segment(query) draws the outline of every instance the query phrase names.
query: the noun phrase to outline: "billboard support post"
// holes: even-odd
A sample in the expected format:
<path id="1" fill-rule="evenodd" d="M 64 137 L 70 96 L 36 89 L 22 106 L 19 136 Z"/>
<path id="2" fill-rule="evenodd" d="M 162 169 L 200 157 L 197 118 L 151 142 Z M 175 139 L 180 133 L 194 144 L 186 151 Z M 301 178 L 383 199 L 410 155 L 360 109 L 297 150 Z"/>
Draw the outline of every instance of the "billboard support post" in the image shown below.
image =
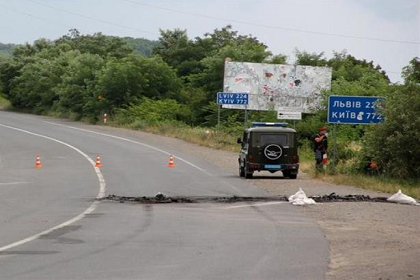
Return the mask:
<path id="1" fill-rule="evenodd" d="M 217 134 L 219 134 L 220 126 L 220 119 L 221 109 L 221 105 L 218 104 L 218 113 L 217 128 Z"/>
<path id="2" fill-rule="evenodd" d="M 248 119 L 248 109 L 249 93 L 245 92 L 232 93 L 228 92 L 219 92 L 217 93 L 218 115 L 218 131 L 220 128 L 220 112 L 223 105 L 232 105 L 237 106 L 236 109 L 240 109 L 244 108 L 245 112 L 244 113 L 244 125 L 246 126 Z"/>
<path id="3" fill-rule="evenodd" d="M 246 128 L 248 120 L 248 113 L 247 106 L 245 106 L 245 110 L 244 121 L 244 127 Z"/>

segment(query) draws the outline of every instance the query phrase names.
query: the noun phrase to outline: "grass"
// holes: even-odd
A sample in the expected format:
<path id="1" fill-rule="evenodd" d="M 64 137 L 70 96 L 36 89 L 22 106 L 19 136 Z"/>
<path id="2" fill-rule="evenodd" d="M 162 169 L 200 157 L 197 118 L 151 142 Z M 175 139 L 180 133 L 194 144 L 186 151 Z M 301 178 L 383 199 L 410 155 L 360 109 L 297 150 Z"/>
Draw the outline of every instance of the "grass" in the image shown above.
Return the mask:
<path id="1" fill-rule="evenodd" d="M 349 185 L 359 187 L 365 189 L 383 192 L 388 193 L 396 193 L 400 189 L 404 194 L 420 199 L 420 182 L 415 180 L 400 180 L 383 177 L 365 175 L 363 174 L 337 174 L 333 175 L 322 176 L 321 180 L 337 184 Z"/>
<path id="2" fill-rule="evenodd" d="M 148 125 L 142 122 L 135 122 L 127 126 L 127 124 L 123 127 L 140 130 L 151 133 L 176 138 L 181 139 L 186 141 L 192 143 L 207 147 L 223 150 L 234 152 L 239 152 L 240 146 L 236 142 L 236 137 L 229 133 L 219 130 L 213 128 L 191 127 L 177 123 L 165 123 L 158 125 Z M 120 126 L 112 123 L 113 126 Z"/>
<path id="3" fill-rule="evenodd" d="M 10 103 L 0 92 L 0 109 L 5 109 L 9 108 L 11 104 Z"/>
<path id="4" fill-rule="evenodd" d="M 348 160 L 347 162 L 336 167 L 337 172 L 331 175 L 328 171 L 326 174 L 320 174 L 315 172 L 315 165 L 313 151 L 308 145 L 304 145 L 300 150 L 300 160 L 301 158 L 300 166 L 302 171 L 309 174 L 314 178 L 331 183 L 342 185 L 346 185 L 358 187 L 364 189 L 382 192 L 391 194 L 395 193 L 400 189 L 405 194 L 420 199 L 420 180 L 410 179 L 395 179 L 379 175 L 374 176 L 366 174 L 357 173 L 348 171 L 352 160 Z"/>
<path id="5" fill-rule="evenodd" d="M 301 162 L 301 170 L 306 173 L 310 174 L 314 178 L 327 182 L 340 185 L 345 185 L 358 187 L 363 189 L 370 190 L 392 194 L 397 192 L 400 189 L 405 194 L 415 198 L 420 199 L 420 180 L 410 179 L 395 179 L 382 176 L 375 176 L 357 173 L 343 174 L 319 174 L 315 173 L 314 160 L 310 161 L 305 161 Z"/>

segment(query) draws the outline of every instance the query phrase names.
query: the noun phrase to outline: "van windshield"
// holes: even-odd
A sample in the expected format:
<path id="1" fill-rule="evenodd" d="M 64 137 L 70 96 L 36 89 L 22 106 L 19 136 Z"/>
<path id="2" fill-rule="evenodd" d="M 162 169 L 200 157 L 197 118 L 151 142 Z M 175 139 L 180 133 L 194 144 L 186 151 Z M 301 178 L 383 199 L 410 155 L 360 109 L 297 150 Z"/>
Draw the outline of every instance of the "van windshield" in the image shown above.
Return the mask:
<path id="1" fill-rule="evenodd" d="M 281 146 L 287 145 L 287 135 L 285 134 L 261 134 L 260 137 L 259 141 L 261 146 L 263 146 L 269 144 L 278 144 L 283 145 Z"/>

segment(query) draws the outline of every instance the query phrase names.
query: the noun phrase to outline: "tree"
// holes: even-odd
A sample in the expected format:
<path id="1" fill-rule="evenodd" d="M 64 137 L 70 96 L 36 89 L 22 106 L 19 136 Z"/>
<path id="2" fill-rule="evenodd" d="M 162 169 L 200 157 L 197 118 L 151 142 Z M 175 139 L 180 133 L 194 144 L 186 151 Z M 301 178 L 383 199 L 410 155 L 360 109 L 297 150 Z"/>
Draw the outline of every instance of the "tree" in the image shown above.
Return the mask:
<path id="1" fill-rule="evenodd" d="M 172 31 L 168 30 L 160 30 L 161 35 L 159 39 L 159 46 L 153 49 L 153 53 L 160 56 L 166 63 L 176 69 L 178 76 L 182 78 L 187 82 L 187 77 L 194 73 L 199 73 L 202 69 L 200 62 L 208 53 L 210 49 L 202 47 L 207 43 L 204 41 L 199 39 L 195 42 L 189 39 L 186 30 L 176 29 Z"/>
<path id="2" fill-rule="evenodd" d="M 61 111 L 75 113 L 78 117 L 87 116 L 91 116 L 96 112 L 90 112 L 86 110 L 86 104 L 91 104 L 99 99 L 95 90 L 98 73 L 104 65 L 104 59 L 97 55 L 87 53 L 82 54 L 78 51 L 72 51 L 66 54 L 74 53 L 74 57 L 70 60 L 65 72 L 62 77 L 62 81 L 55 89 L 58 94 L 59 98 L 57 105 L 57 109 Z"/>
<path id="3" fill-rule="evenodd" d="M 275 55 L 270 57 L 264 61 L 265 63 L 276 64 L 287 64 L 287 57 L 286 55 L 278 54 L 280 55 Z"/>
<path id="4" fill-rule="evenodd" d="M 271 55 L 266 46 L 254 38 L 250 37 L 247 38 L 241 37 L 236 41 L 232 41 L 225 46 L 213 52 L 213 54 L 206 57 L 201 62 L 203 69 L 199 74 L 194 74 L 190 76 L 193 85 L 197 87 L 201 87 L 208 92 L 211 97 L 209 100 L 213 100 L 215 93 L 223 89 L 224 64 L 226 59 L 230 59 L 231 61 L 254 62 L 260 63 L 262 62 Z"/>
<path id="5" fill-rule="evenodd" d="M 335 52 L 332 58 L 328 60 L 327 65 L 333 69 L 333 75 L 332 79 L 335 80 L 341 77 L 348 81 L 358 81 L 368 72 L 377 77 L 377 79 L 384 80 L 389 84 L 390 81 L 386 74 L 379 65 L 374 66 L 373 61 L 368 62 L 365 60 L 360 60 L 350 55 L 345 51 L 340 52 Z"/>
<path id="6" fill-rule="evenodd" d="M 372 127 L 366 136 L 363 152 L 364 159 L 374 159 L 385 172 L 385 173 L 393 177 L 402 178 L 420 178 L 420 142 L 417 140 L 420 139 L 420 94 L 420 86 L 411 83 L 403 86 L 393 86 L 390 92 L 387 96 L 385 109 L 382 112 L 385 118 L 384 123 Z"/>
<path id="7" fill-rule="evenodd" d="M 19 76 L 17 76 L 10 82 L 10 90 L 7 95 L 12 105 L 18 108 L 30 109 L 36 112 L 43 112 L 48 111 L 55 101 L 59 99 L 54 89 L 61 81 L 61 77 L 64 72 L 65 65 L 67 62 L 63 59 L 58 58 L 53 60 L 49 60 L 41 57 L 35 57 L 33 62 L 22 67 L 19 71 Z"/>
<path id="8" fill-rule="evenodd" d="M 175 97 L 180 89 L 181 84 L 174 71 L 159 58 L 155 57 L 149 58 L 142 57 L 138 55 L 131 55 L 122 59 L 113 59 L 109 60 L 101 71 L 98 78 L 97 91 L 107 103 L 107 110 L 111 111 L 116 109 L 125 107 L 137 101 L 141 97 L 148 97 L 154 99 L 158 99 L 168 97 Z"/>
<path id="9" fill-rule="evenodd" d="M 317 66 L 327 66 L 327 61 L 325 57 L 324 59 L 324 52 L 318 53 L 320 54 L 314 53 L 309 53 L 305 51 L 299 51 L 297 48 L 295 51 L 296 62 L 294 63 L 298 65 Z"/>
<path id="10" fill-rule="evenodd" d="M 412 83 L 419 84 L 420 82 L 420 60 L 418 57 L 414 57 L 409 63 L 409 65 L 408 65 L 403 68 L 402 75 L 404 79 L 406 84 Z"/>
<path id="11" fill-rule="evenodd" d="M 96 54 L 104 58 L 109 57 L 122 58 L 127 56 L 133 53 L 133 49 L 128 45 L 128 43 L 121 38 L 113 36 L 107 36 L 100 33 L 96 33 L 92 35 L 82 35 L 75 29 L 71 29 L 68 34 L 62 37 L 55 41 L 55 45 L 58 49 L 63 48 L 67 50 L 69 48 L 73 50 L 78 50 L 82 53 L 87 53 Z"/>
<path id="12" fill-rule="evenodd" d="M 137 53 L 147 57 L 152 57 L 154 48 L 158 47 L 160 42 L 141 38 L 124 37 L 123 40 Z"/>
<path id="13" fill-rule="evenodd" d="M 12 56 L 13 49 L 17 46 L 13 44 L 6 44 L 0 43 L 0 57 L 8 57 Z"/>

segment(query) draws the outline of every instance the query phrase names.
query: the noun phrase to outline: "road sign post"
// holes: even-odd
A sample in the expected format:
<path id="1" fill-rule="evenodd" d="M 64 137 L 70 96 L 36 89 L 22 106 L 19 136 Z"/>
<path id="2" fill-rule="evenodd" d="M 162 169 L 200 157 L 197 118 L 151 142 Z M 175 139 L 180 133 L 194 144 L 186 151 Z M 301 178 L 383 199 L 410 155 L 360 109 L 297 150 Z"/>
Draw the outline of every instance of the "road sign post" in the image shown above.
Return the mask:
<path id="1" fill-rule="evenodd" d="M 382 107 L 383 102 L 385 99 L 384 97 L 352 96 L 340 96 L 333 95 L 329 96 L 328 109 L 328 123 L 349 124 L 374 124 L 382 122 L 383 118 L 381 112 L 377 110 Z"/>
<path id="2" fill-rule="evenodd" d="M 377 124 L 383 122 L 383 117 L 380 110 L 381 109 L 386 98 L 382 97 L 360 96 L 346 96 L 330 95 L 328 101 L 328 123 L 334 124 L 334 140 L 332 169 L 335 171 L 337 148 L 336 140 L 337 138 L 337 133 L 336 124 Z"/>
<path id="3" fill-rule="evenodd" d="M 220 125 L 220 115 L 221 105 L 245 105 L 244 123 L 246 126 L 247 119 L 248 117 L 247 106 L 249 102 L 249 94 L 247 93 L 234 93 L 222 92 L 218 92 L 217 94 L 218 114 L 218 128 Z M 240 109 L 242 108 L 237 108 Z"/>
<path id="4" fill-rule="evenodd" d="M 222 92 L 218 92 L 217 95 L 217 104 L 222 105 L 248 105 L 249 99 L 249 94 L 247 93 L 232 93 Z"/>

